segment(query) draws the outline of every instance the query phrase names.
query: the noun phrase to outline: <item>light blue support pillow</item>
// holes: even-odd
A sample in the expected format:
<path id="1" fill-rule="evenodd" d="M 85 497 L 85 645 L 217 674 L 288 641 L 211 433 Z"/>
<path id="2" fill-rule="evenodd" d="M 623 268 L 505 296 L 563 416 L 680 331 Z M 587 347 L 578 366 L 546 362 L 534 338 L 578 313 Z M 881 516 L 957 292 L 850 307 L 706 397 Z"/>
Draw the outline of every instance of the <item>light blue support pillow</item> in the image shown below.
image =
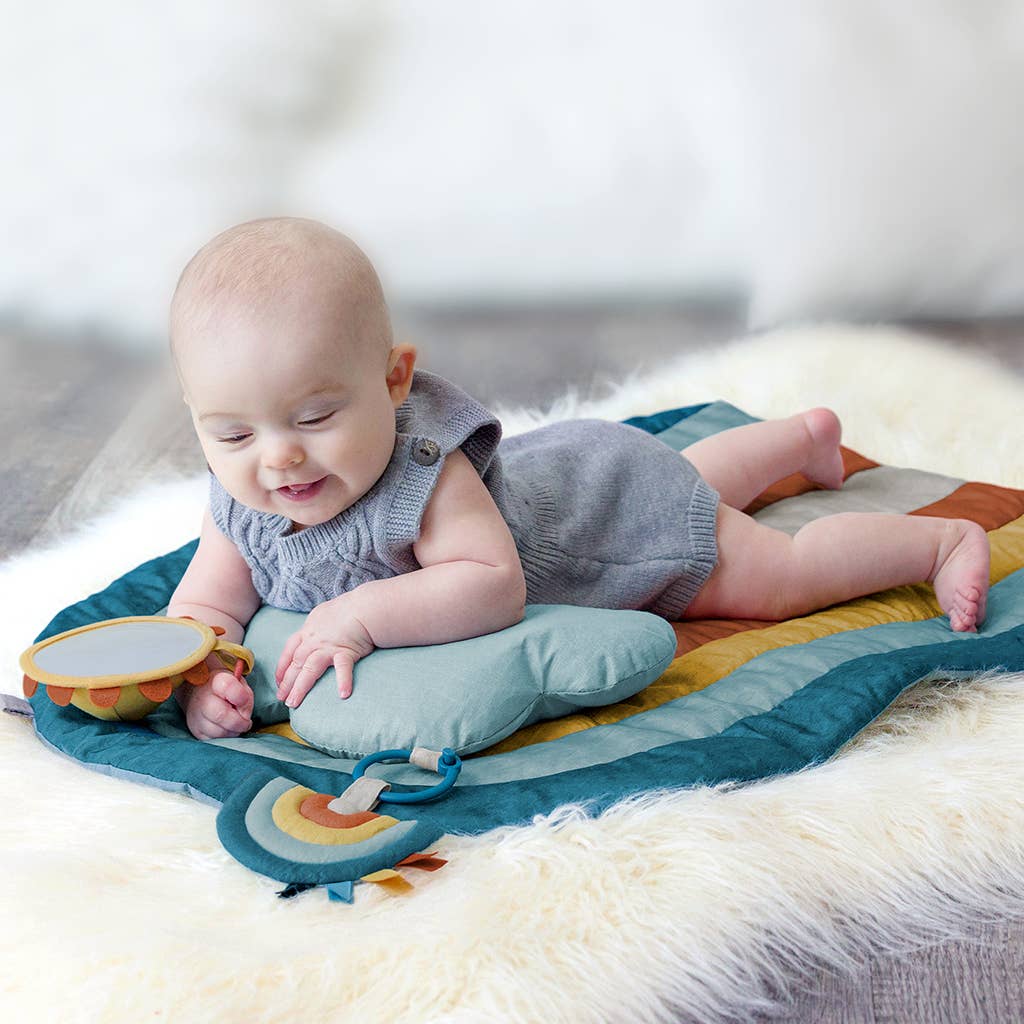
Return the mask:
<path id="1" fill-rule="evenodd" d="M 352 696 L 341 700 L 333 667 L 323 675 L 296 710 L 276 700 L 274 671 L 287 638 L 301 627 L 306 614 L 264 606 L 252 617 L 243 642 L 255 653 L 256 666 L 248 678 L 254 692 L 254 728 L 288 720 L 296 733 L 313 747 L 337 757 L 358 758 L 384 749 L 422 747 L 438 750 L 448 746 L 462 756 L 483 750 L 530 723 L 571 713 L 578 708 L 613 704 L 637 693 L 659 677 L 674 659 L 677 641 L 670 623 L 652 613 L 556 605 L 528 605 L 522 622 L 492 634 L 439 645 L 377 649 L 355 665 Z"/>

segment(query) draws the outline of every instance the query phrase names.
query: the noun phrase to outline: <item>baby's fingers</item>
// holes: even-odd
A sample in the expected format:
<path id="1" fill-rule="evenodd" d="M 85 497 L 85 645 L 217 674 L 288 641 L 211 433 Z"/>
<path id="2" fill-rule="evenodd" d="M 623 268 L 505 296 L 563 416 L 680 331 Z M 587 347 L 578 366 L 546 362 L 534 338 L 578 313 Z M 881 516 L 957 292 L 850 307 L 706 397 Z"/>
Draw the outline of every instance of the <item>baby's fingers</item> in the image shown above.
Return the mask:
<path id="1" fill-rule="evenodd" d="M 249 730 L 252 725 L 250 715 L 241 712 L 218 692 L 211 681 L 200 688 L 188 703 L 187 719 L 190 731 L 200 739 L 216 739 L 238 735 Z"/>
<path id="2" fill-rule="evenodd" d="M 302 636 L 301 632 L 296 632 L 289 637 L 285 644 L 275 671 L 275 681 L 279 686 L 287 670 L 292 661 L 294 653 L 302 641 Z"/>
<path id="3" fill-rule="evenodd" d="M 358 658 L 355 653 L 344 648 L 334 655 L 333 662 L 337 678 L 339 695 L 342 699 L 346 699 L 351 695 L 353 687 L 353 681 L 354 665 Z"/>
<path id="4" fill-rule="evenodd" d="M 293 708 L 298 707 L 311 689 L 331 664 L 332 656 L 328 651 L 319 650 L 310 653 L 295 677 L 293 685 L 287 695 L 285 702 L 288 707 Z"/>
<path id="5" fill-rule="evenodd" d="M 240 714 L 229 705 L 224 704 L 217 708 L 210 708 L 204 713 L 200 712 L 197 716 L 197 720 L 202 738 L 210 739 L 229 738 L 237 736 L 250 730 L 252 725 L 251 719 Z"/>
<path id="6" fill-rule="evenodd" d="M 238 710 L 240 714 L 247 716 L 251 713 L 254 702 L 253 693 L 249 685 L 228 672 L 216 672 L 207 685 L 220 697 Z"/>

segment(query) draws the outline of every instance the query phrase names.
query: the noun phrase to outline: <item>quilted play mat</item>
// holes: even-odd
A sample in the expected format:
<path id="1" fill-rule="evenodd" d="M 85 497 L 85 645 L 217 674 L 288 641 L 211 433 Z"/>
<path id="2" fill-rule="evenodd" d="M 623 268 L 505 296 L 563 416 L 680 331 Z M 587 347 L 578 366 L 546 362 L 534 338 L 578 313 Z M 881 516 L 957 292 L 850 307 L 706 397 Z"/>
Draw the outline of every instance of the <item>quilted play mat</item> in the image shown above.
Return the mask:
<path id="1" fill-rule="evenodd" d="M 900 587 L 789 621 L 711 620 L 674 624 L 678 644 L 675 659 L 656 681 L 625 701 L 526 726 L 490 748 L 465 756 L 456 784 L 441 798 L 426 804 L 389 803 L 371 817 L 332 816 L 320 805 L 348 788 L 356 762 L 323 754 L 304 743 L 285 724 L 268 726 L 236 739 L 200 742 L 192 738 L 173 699 L 141 723 L 102 721 L 37 695 L 32 698 L 35 728 L 42 741 L 99 771 L 220 804 L 217 832 L 230 852 L 254 870 L 299 887 L 335 880 L 328 869 L 344 851 L 350 859 L 344 877 L 408 886 L 394 870 L 374 878 L 381 859 L 362 858 L 395 842 L 389 865 L 436 868 L 424 850 L 443 833 L 477 834 L 497 826 L 524 823 L 567 802 L 584 802 L 594 814 L 632 793 L 763 778 L 822 762 L 881 713 L 904 689 L 940 670 L 944 676 L 1024 669 L 1024 491 L 882 464 L 844 447 L 845 484 L 840 491 L 824 491 L 796 475 L 771 487 L 746 510 L 766 524 L 793 533 L 811 519 L 841 511 L 872 511 L 973 519 L 987 529 L 993 553 L 987 621 L 978 633 L 953 633 L 927 585 Z M 101 619 L 156 614 L 165 608 L 195 549 L 197 540 L 134 569 L 91 597 L 59 612 L 36 640 Z M 755 419 L 727 402 L 711 402 L 626 420 L 676 448 Z M 366 772 L 387 780 L 394 795 L 413 794 L 438 781 L 420 766 L 390 762 Z"/>

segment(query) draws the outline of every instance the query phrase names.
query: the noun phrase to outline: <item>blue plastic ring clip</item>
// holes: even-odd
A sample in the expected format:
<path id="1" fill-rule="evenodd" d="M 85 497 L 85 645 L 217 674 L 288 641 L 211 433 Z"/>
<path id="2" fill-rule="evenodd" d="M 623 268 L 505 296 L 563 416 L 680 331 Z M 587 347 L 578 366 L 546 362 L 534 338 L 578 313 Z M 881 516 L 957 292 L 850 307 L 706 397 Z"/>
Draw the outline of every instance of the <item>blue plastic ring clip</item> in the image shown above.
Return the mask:
<path id="1" fill-rule="evenodd" d="M 444 776 L 443 780 L 435 786 L 412 792 L 398 793 L 383 790 L 377 799 L 382 803 L 415 803 L 426 802 L 437 799 L 453 787 L 462 767 L 462 761 L 452 749 L 447 747 L 442 750 L 436 771 Z M 364 757 L 355 765 L 352 771 L 353 781 L 361 777 L 370 765 L 387 761 L 401 760 L 408 762 L 413 752 L 407 748 L 381 751 Z"/>

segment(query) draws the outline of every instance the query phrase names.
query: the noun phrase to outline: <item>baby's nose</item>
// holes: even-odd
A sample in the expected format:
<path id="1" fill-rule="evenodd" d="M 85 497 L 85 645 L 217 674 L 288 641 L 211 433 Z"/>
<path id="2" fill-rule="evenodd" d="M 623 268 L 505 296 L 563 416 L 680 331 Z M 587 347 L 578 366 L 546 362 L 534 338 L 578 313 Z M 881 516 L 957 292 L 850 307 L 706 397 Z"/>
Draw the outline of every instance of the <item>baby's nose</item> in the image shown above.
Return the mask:
<path id="1" fill-rule="evenodd" d="M 291 443 L 279 443 L 271 445 L 264 449 L 263 456 L 263 462 L 266 467 L 272 469 L 283 469 L 300 464 L 304 459 L 304 453 L 300 447 Z"/>

